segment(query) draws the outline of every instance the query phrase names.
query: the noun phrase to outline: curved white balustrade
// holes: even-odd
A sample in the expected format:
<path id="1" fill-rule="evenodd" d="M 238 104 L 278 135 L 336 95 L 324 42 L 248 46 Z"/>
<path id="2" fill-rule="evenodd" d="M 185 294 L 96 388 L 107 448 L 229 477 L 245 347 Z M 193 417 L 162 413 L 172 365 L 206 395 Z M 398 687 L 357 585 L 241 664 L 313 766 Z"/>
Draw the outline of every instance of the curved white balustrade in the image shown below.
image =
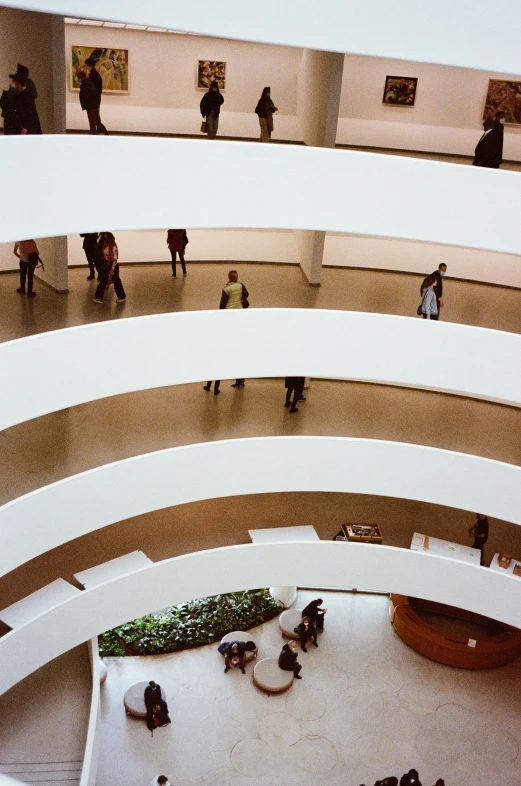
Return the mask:
<path id="1" fill-rule="evenodd" d="M 497 518 L 521 524 L 521 467 L 466 454 L 404 443 L 334 437 L 271 437 L 220 441 L 179 447 L 127 459 L 70 477 L 21 497 L 0 508 L 0 576 L 35 557 L 68 541 L 116 522 L 159 509 L 206 499 L 263 493 L 308 491 L 371 494 L 417 500 L 471 511 L 480 510 Z"/>
<path id="2" fill-rule="evenodd" d="M 222 0 L 217 4 L 209 0 L 200 0 L 196 3 L 179 0 L 156 0 L 147 4 L 137 0 L 128 0 L 123 4 L 101 0 L 4 0 L 3 5 L 87 18 L 141 24 L 228 38 L 335 51 L 461 66 L 517 74 L 521 72 L 518 31 L 521 26 L 521 8 L 515 0 L 495 0 L 493 7 L 485 0 L 474 0 L 473 5 L 452 0 L 427 1 L 403 0 L 396 6 L 380 0 L 366 0 L 362 3 L 352 0 L 301 0 L 297 8 L 289 1 L 265 0 L 260 14 L 258 8 L 250 7 L 241 0 Z"/>
<path id="3" fill-rule="evenodd" d="M 517 578 L 474 566 L 404 549 L 362 544 L 324 542 L 235 546 L 194 553 L 165 561 L 83 592 L 0 639 L 0 694 L 27 675 L 64 652 L 106 630 L 154 610 L 196 598 L 255 587 L 289 585 L 359 587 L 420 597 L 467 609 L 521 628 L 521 583 Z"/>
<path id="4" fill-rule="evenodd" d="M 371 153 L 282 145 L 266 145 L 237 142 L 174 139 L 54 135 L 4 138 L 0 147 L 0 168 L 3 188 L 13 204 L 24 204 L 24 211 L 14 212 L 0 226 L 0 243 L 27 237 L 48 237 L 96 230 L 107 225 L 106 204 L 98 198 L 101 175 L 118 197 L 110 201 L 110 230 L 167 228 L 175 215 L 178 226 L 216 228 L 220 227 L 322 230 L 416 240 L 517 254 L 521 253 L 521 177 L 519 173 Z M 219 210 L 201 210 L 201 182 L 219 183 Z M 63 185 L 64 170 L 70 182 L 82 182 L 82 211 Z M 20 160 L 31 174 L 31 189 L 27 189 L 20 175 Z"/>
<path id="5" fill-rule="evenodd" d="M 110 321 L 36 335 L 0 344 L 0 377 L 2 381 L 2 406 L 0 410 L 0 429 L 71 406 L 132 391 L 214 379 L 272 377 L 291 375 L 371 381 L 432 389 L 512 404 L 521 405 L 521 365 L 511 361 L 521 355 L 521 335 L 443 322 L 431 322 L 406 317 L 328 310 L 274 309 L 185 312 Z M 429 362 L 423 362 L 428 348 Z"/>

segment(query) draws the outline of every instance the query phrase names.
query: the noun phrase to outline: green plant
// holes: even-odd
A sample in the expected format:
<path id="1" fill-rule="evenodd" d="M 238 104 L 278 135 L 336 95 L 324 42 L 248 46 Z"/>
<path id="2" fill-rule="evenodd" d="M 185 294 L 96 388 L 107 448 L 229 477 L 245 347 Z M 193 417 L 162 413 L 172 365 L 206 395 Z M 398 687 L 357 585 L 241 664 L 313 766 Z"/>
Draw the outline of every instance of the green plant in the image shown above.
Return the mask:
<path id="1" fill-rule="evenodd" d="M 120 656 L 131 652 L 139 655 L 162 654 L 200 646 L 220 640 L 225 634 L 234 630 L 248 630 L 276 616 L 280 611 L 280 606 L 264 588 L 250 591 L 225 594 L 204 598 L 170 607 L 124 624 L 99 636 L 99 648 L 101 656 Z"/>

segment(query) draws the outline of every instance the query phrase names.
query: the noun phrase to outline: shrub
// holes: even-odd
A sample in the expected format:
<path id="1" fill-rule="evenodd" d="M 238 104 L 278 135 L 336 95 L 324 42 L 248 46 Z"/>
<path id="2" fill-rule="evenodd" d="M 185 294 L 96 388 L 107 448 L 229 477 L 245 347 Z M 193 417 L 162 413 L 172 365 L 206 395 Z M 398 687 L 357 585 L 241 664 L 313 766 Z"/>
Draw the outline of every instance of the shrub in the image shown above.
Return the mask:
<path id="1" fill-rule="evenodd" d="M 265 588 L 251 591 L 225 594 L 204 598 L 164 609 L 129 622 L 99 636 L 99 648 L 101 656 L 121 656 L 127 654 L 146 655 L 168 653 L 212 643 L 221 639 L 223 635 L 234 630 L 248 630 L 276 616 L 280 611 L 280 604 L 273 599 Z"/>

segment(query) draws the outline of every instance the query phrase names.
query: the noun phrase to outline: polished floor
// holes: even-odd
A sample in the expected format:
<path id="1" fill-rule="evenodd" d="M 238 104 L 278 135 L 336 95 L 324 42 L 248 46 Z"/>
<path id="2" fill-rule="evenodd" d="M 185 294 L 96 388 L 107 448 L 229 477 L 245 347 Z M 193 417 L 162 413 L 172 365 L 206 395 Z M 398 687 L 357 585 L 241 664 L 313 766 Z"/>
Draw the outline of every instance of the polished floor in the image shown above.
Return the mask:
<path id="1" fill-rule="evenodd" d="M 95 466 L 171 446 L 235 437 L 307 434 L 363 437 L 411 442 L 480 455 L 521 465 L 520 410 L 459 397 L 380 385 L 314 380 L 298 415 L 290 415 L 283 407 L 284 391 L 281 379 L 248 380 L 244 390 L 234 390 L 224 381 L 219 398 L 204 392 L 200 383 L 134 393 L 74 407 L 17 426 L 0 433 L 3 472 L 0 477 L 0 503 L 4 503 L 41 486 Z M 363 495 L 310 493 L 267 495 L 207 501 L 139 516 L 74 541 L 41 556 L 0 580 L 0 607 L 4 607 L 59 576 L 72 580 L 73 573 L 140 547 L 155 561 L 199 549 L 247 542 L 251 521 L 269 526 L 312 523 L 323 538 L 331 538 L 344 521 L 374 521 L 382 527 L 386 544 L 407 547 L 415 530 L 466 543 L 473 514 L 422 503 Z M 91 287 L 83 269 L 71 271 L 71 295 L 58 296 L 39 286 L 39 296 L 29 303 L 13 292 L 14 276 L 0 275 L 0 292 L 6 305 L 3 317 L 4 338 L 96 320 L 171 310 L 214 308 L 229 265 L 193 264 L 186 279 L 172 279 L 167 265 L 131 266 L 121 272 L 130 297 L 122 310 L 109 296 L 101 308 L 90 302 Z M 323 286 L 317 290 L 306 286 L 299 268 L 268 265 L 248 265 L 239 269 L 249 288 L 253 306 L 312 306 L 406 313 L 409 303 L 416 304 L 419 277 L 370 271 L 325 269 Z M 482 308 L 471 311 L 479 324 L 517 331 L 521 328 L 521 291 L 447 280 L 447 318 L 462 319 L 476 293 L 481 295 Z M 521 532 L 515 525 L 493 519 L 486 557 L 501 549 L 521 556 Z M 33 322 L 26 320 L 28 310 L 35 315 Z"/>
<path id="2" fill-rule="evenodd" d="M 519 661 L 497 670 L 476 673 L 450 668 L 430 661 L 414 652 L 397 637 L 389 622 L 387 596 L 321 592 L 328 610 L 324 634 L 319 637 L 319 648 L 309 647 L 307 653 L 299 652 L 303 680 L 295 682 L 286 694 L 267 695 L 252 684 L 250 664 L 244 676 L 235 669 L 224 675 L 222 660 L 214 645 L 171 655 L 106 659 L 109 677 L 102 689 L 102 731 L 98 786 L 123 786 L 149 783 L 160 774 L 168 775 L 171 783 L 186 786 L 318 786 L 357 786 L 416 768 L 424 786 L 431 786 L 442 776 L 448 786 L 489 786 L 492 782 L 516 786 L 519 782 L 521 743 L 517 691 L 521 670 Z M 124 715 L 122 700 L 127 686 L 137 680 L 157 680 L 166 690 L 172 724 L 150 734 L 143 721 Z M 282 642 L 276 619 L 250 632 L 259 646 L 259 658 L 278 655 Z M 318 593 L 300 591 L 296 606 L 301 607 Z"/>

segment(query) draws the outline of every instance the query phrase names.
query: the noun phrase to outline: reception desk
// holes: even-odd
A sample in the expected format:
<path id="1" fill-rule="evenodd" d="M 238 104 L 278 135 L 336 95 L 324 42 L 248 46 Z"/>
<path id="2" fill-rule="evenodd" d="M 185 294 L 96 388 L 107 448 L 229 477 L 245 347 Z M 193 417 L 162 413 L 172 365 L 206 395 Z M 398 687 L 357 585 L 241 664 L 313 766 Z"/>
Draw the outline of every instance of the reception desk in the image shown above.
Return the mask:
<path id="1" fill-rule="evenodd" d="M 479 639 L 471 639 L 445 633 L 425 621 L 417 611 L 424 611 L 486 625 L 489 621 L 476 614 L 441 604 L 391 593 L 390 600 L 390 620 L 396 632 L 408 645 L 427 658 L 447 665 L 465 669 L 486 669 L 505 665 L 521 655 L 521 630 L 497 623 L 499 632 Z"/>

